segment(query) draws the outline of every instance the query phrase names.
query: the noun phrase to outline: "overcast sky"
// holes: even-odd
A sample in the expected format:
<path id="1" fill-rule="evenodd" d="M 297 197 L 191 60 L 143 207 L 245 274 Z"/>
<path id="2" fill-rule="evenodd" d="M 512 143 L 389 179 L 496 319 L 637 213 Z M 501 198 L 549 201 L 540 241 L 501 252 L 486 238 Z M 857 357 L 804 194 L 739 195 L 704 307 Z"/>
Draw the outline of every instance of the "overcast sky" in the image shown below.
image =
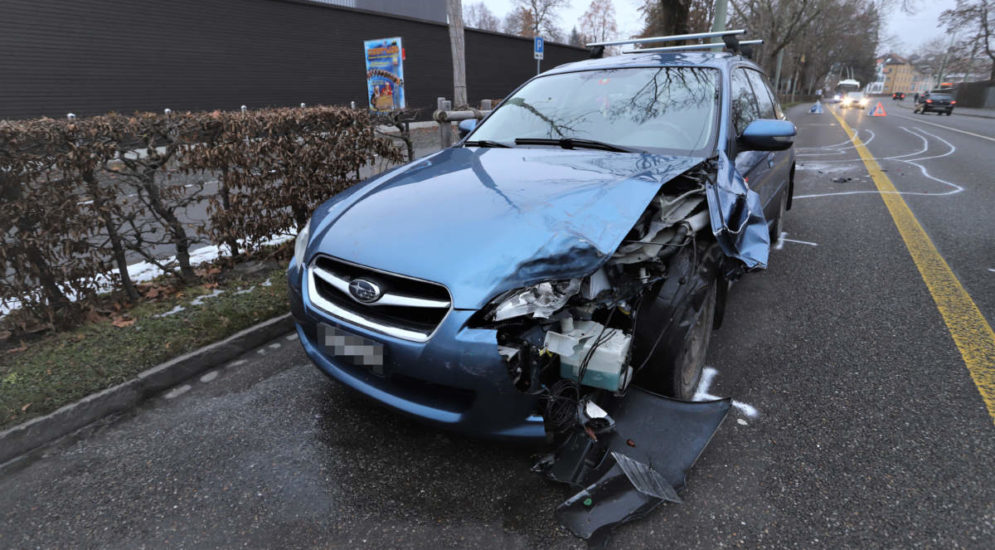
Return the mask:
<path id="1" fill-rule="evenodd" d="M 919 45 L 929 40 L 947 34 L 937 23 L 937 13 L 954 6 L 956 0 L 918 0 L 918 12 L 910 15 L 902 13 L 898 10 L 891 14 L 886 15 L 882 39 L 891 38 L 888 44 L 882 47 L 907 56 Z M 638 7 L 643 4 L 643 0 L 614 0 L 620 33 L 624 36 L 631 36 L 641 31 L 643 22 Z M 559 10 L 559 24 L 566 32 L 579 23 L 580 18 L 590 4 L 590 0 L 572 0 L 569 7 Z M 501 19 L 510 12 L 514 4 L 512 0 L 485 0 L 485 5 Z M 464 6 L 476 0 L 463 0 Z"/>

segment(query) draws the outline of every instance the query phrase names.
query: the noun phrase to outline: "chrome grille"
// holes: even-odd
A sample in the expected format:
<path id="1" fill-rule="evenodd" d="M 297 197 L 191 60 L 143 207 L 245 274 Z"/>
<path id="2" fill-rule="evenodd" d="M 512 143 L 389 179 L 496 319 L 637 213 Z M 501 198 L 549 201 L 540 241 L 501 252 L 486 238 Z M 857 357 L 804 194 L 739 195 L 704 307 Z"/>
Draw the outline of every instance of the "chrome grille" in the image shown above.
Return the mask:
<path id="1" fill-rule="evenodd" d="M 450 311 L 452 302 L 448 290 L 439 284 L 381 271 L 325 256 L 317 256 L 308 267 L 308 291 L 311 302 L 317 307 L 338 318 L 391 336 L 422 343 L 428 340 Z M 350 290 L 350 285 L 356 278 L 373 283 L 382 293 L 373 301 L 360 301 Z"/>

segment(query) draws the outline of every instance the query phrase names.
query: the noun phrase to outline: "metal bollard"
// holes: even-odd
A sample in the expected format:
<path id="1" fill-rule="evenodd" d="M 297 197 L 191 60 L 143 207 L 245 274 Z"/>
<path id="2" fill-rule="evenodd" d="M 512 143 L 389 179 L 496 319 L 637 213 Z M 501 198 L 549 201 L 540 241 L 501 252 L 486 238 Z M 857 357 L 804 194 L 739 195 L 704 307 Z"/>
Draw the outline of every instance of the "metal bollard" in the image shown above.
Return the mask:
<path id="1" fill-rule="evenodd" d="M 442 147 L 448 147 L 452 145 L 454 141 L 454 134 L 452 128 L 451 122 L 447 121 L 443 122 L 438 122 L 440 129 L 440 141 Z M 443 97 L 439 97 L 437 100 L 437 106 L 438 110 L 443 112 L 451 110 L 452 106 L 452 102 Z"/>

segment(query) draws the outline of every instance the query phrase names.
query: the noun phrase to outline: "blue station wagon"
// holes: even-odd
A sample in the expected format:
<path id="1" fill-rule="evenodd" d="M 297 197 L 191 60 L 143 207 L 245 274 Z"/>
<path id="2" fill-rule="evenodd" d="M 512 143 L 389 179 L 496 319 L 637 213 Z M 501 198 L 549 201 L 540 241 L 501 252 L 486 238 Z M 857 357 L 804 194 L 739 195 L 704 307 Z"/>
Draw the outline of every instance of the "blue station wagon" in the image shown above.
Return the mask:
<path id="1" fill-rule="evenodd" d="M 532 78 L 510 94 L 484 120 L 461 122 L 462 139 L 451 147 L 358 184 L 321 205 L 299 235 L 288 275 L 292 311 L 301 343 L 312 361 L 331 378 L 396 410 L 436 425 L 481 437 L 513 439 L 543 438 L 567 429 L 585 414 L 598 417 L 598 400 L 638 390 L 690 400 L 700 379 L 711 330 L 719 325 L 729 285 L 744 272 L 766 268 L 771 237 L 777 239 L 793 193 L 795 127 L 785 117 L 762 71 L 745 57 L 733 52 L 667 51 L 627 54 L 566 64 Z"/>

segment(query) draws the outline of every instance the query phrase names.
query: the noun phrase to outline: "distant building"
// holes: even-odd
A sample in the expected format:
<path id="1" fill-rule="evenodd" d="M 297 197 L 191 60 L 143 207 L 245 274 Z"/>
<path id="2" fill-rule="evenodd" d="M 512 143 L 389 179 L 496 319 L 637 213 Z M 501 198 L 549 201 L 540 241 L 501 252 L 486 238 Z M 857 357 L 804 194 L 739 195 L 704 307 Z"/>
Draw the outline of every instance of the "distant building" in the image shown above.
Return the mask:
<path id="1" fill-rule="evenodd" d="M 908 60 L 895 54 L 889 54 L 877 60 L 880 74 L 883 78 L 880 93 L 888 95 L 898 92 L 912 93 L 923 78 Z"/>
<path id="2" fill-rule="evenodd" d="M 313 2 L 327 4 L 419 19 L 443 23 L 447 23 L 446 0 L 419 0 L 415 1 L 407 0 L 308 0 Z"/>

